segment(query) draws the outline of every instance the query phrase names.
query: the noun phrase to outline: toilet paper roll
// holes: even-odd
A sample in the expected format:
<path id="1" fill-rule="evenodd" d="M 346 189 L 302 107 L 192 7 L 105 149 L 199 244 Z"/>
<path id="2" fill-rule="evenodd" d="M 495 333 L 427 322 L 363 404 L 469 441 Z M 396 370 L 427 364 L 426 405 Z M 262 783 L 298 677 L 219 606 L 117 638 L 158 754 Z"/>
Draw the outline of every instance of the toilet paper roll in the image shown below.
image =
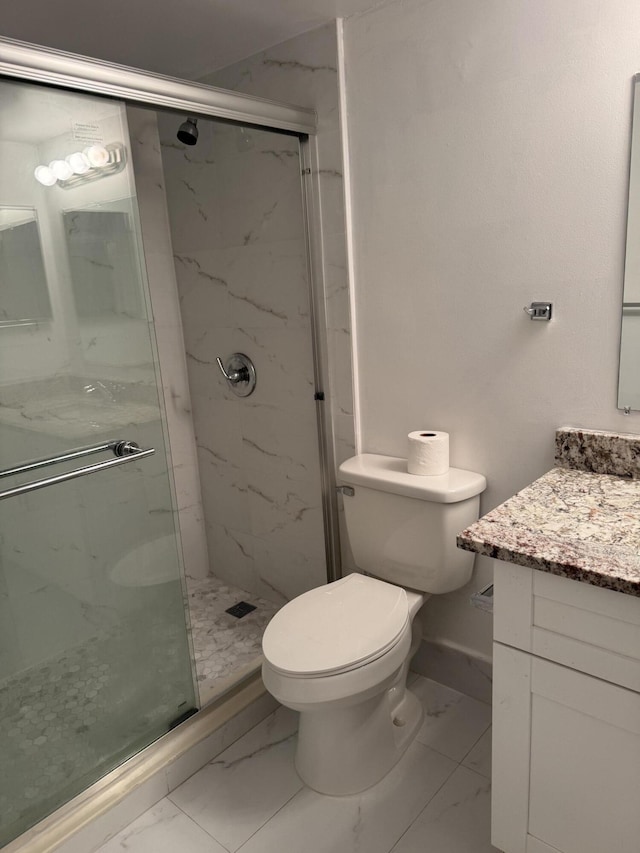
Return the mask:
<path id="1" fill-rule="evenodd" d="M 412 474 L 427 476 L 441 475 L 449 471 L 449 433 L 432 430 L 420 430 L 408 433 L 408 452 L 407 471 Z"/>

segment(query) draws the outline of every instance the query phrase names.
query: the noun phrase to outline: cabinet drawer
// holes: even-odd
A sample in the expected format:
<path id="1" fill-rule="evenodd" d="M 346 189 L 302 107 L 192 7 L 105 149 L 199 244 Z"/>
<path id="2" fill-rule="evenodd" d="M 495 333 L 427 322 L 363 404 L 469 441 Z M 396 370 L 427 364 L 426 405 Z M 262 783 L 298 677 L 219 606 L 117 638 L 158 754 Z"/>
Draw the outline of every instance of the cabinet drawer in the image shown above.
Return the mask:
<path id="1" fill-rule="evenodd" d="M 542 572 L 496 561 L 494 580 L 494 640 L 640 692 L 640 597 L 631 596 Z"/>

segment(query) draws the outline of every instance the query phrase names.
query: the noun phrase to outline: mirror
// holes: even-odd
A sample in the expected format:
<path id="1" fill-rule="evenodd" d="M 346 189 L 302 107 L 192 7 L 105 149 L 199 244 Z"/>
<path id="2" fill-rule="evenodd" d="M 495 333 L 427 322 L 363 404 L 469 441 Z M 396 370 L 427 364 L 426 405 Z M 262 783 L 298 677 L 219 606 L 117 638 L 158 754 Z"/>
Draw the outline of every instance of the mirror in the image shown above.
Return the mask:
<path id="1" fill-rule="evenodd" d="M 629 192 L 622 316 L 622 323 L 618 399 L 618 407 L 627 410 L 640 410 L 640 74 L 634 77 L 634 94 Z"/>
<path id="2" fill-rule="evenodd" d="M 30 207 L 8 207 L 0 206 L 0 326 L 9 326 L 38 323 L 52 320 L 52 311 L 42 253 L 36 210 Z"/>
<path id="3" fill-rule="evenodd" d="M 78 319 L 105 319 L 125 316 L 136 319 L 146 319 L 146 313 L 143 294 L 141 289 L 136 242 L 132 217 L 128 211 L 121 209 L 123 202 L 101 204 L 91 208 L 68 210 L 63 213 L 64 228 L 70 268 L 72 290 Z"/>

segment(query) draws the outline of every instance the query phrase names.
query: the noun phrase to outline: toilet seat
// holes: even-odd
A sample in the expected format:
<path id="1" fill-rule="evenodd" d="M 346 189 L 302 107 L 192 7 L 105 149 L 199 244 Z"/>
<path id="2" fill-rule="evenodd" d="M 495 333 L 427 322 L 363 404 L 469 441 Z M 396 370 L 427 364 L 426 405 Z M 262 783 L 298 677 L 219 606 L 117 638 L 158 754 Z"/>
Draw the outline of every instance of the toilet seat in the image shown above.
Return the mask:
<path id="1" fill-rule="evenodd" d="M 263 636 L 263 653 L 270 667 L 277 672 L 288 677 L 311 678 L 335 675 L 362 667 L 386 654 L 401 642 L 412 629 L 406 592 L 403 588 L 361 574 L 352 574 L 337 581 L 307 592 L 285 605 L 271 620 Z"/>

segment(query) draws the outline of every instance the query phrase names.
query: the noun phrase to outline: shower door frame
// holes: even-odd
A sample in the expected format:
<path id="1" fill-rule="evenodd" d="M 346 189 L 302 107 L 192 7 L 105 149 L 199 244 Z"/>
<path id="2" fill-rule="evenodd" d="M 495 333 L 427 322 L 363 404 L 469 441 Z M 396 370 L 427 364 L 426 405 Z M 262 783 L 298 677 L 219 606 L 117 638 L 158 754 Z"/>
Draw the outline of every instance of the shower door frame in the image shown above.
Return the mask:
<path id="1" fill-rule="evenodd" d="M 196 117 L 211 118 L 297 136 L 300 144 L 303 217 L 307 248 L 311 330 L 325 544 L 328 583 L 342 576 L 336 483 L 331 395 L 327 393 L 329 378 L 326 327 L 325 294 L 323 274 L 316 114 L 314 110 L 213 87 L 11 39 L 0 37 L 0 79 L 6 78 L 110 97 L 147 106 L 174 110 Z"/>

